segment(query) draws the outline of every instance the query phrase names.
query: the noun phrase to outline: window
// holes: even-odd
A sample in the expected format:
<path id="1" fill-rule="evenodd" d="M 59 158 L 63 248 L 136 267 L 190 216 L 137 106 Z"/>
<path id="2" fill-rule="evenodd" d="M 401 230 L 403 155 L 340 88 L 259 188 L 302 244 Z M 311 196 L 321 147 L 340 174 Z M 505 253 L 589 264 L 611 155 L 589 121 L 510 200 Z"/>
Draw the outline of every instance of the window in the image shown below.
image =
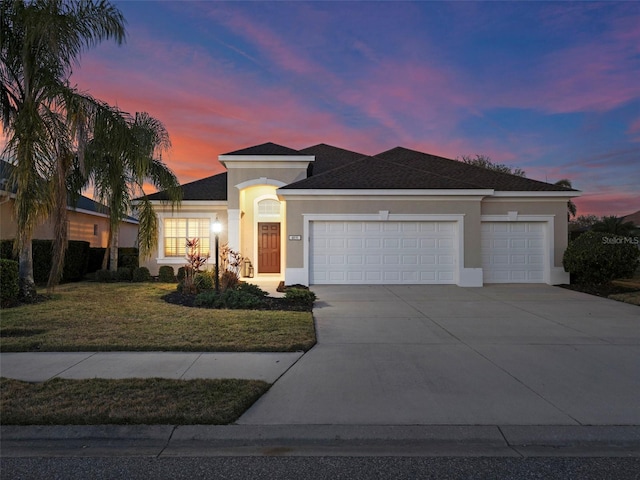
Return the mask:
<path id="1" fill-rule="evenodd" d="M 258 214 L 262 216 L 280 216 L 280 202 L 276 200 L 270 199 L 266 199 L 258 202 Z"/>
<path id="2" fill-rule="evenodd" d="M 93 226 L 93 235 L 96 236 L 98 235 L 98 226 L 99 225 L 95 224 Z"/>
<path id="3" fill-rule="evenodd" d="M 164 253 L 165 257 L 184 257 L 186 254 L 186 239 L 199 238 L 199 243 L 200 253 L 206 256 L 210 251 L 210 219 L 204 218 L 189 218 L 187 219 L 165 219 L 164 224 Z"/>

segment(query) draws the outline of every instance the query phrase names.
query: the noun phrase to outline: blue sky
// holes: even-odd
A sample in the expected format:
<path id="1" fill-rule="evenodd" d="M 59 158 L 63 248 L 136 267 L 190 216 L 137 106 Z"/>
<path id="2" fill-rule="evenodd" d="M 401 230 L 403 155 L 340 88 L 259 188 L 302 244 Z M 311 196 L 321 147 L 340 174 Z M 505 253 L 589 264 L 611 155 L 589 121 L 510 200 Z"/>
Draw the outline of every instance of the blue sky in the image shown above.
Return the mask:
<path id="1" fill-rule="evenodd" d="M 219 172 L 218 154 L 271 140 L 297 149 L 324 142 L 372 155 L 399 145 L 451 158 L 482 153 L 499 162 L 523 168 L 529 177 L 552 182 L 567 177 L 584 195 L 576 201 L 580 213 L 626 215 L 640 208 L 640 2 L 146 2 L 117 2 L 128 22 L 128 40 L 122 47 L 106 43 L 86 53 L 71 79 L 82 89 L 129 112 L 146 111 L 166 123 L 174 145 L 165 159 L 183 183 Z"/>

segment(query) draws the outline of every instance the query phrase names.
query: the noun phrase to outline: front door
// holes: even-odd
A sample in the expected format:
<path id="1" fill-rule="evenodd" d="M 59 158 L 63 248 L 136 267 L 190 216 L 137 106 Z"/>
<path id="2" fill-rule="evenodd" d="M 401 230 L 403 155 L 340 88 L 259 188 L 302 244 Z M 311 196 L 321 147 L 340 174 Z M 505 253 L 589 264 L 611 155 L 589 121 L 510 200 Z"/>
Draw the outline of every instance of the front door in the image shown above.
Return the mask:
<path id="1" fill-rule="evenodd" d="M 280 223 L 258 223 L 258 273 L 280 273 Z"/>

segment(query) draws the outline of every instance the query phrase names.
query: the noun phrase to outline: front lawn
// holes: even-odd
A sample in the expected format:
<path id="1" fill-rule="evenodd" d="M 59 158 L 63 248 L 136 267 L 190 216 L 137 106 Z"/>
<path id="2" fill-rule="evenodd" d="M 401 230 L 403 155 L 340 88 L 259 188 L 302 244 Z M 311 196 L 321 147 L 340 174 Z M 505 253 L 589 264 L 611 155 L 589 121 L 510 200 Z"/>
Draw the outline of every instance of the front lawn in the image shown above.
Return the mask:
<path id="1" fill-rule="evenodd" d="M 4 352 L 31 351 L 291 351 L 308 350 L 316 343 L 312 315 L 308 312 L 241 310 L 218 310 L 191 308 L 167 303 L 161 299 L 162 295 L 175 290 L 175 284 L 148 283 L 121 283 L 111 284 L 84 282 L 59 286 L 51 300 L 2 310 L 0 324 L 0 350 Z"/>
<path id="2" fill-rule="evenodd" d="M 172 380 L 159 378 L 110 380 L 101 379 L 73 380 L 56 378 L 42 383 L 31 383 L 3 378 L 0 381 L 0 407 L 3 425 L 57 425 L 152 424 L 184 425 L 195 424 L 227 424 L 233 422 L 267 390 L 269 385 L 263 381 L 245 380 Z"/>

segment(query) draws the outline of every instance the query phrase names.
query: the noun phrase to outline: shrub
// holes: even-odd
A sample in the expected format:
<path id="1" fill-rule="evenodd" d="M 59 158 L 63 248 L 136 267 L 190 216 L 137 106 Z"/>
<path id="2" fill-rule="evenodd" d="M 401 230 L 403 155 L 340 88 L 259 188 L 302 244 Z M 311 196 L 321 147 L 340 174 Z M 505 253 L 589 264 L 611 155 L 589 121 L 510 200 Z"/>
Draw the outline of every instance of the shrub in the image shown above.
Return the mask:
<path id="1" fill-rule="evenodd" d="M 19 293 L 19 264 L 15 261 L 7 259 L 0 259 L 0 306 L 4 307 L 13 304 L 17 301 Z"/>
<path id="2" fill-rule="evenodd" d="M 129 247 L 120 247 L 118 250 L 118 267 L 127 267 L 132 269 L 132 271 L 139 266 L 139 254 L 137 248 Z M 87 273 L 91 273 L 101 269 L 103 260 L 105 254 L 106 248 L 94 247 L 89 249 L 88 260 Z M 110 260 L 107 263 L 107 268 L 110 268 Z"/>
<path id="3" fill-rule="evenodd" d="M 84 241 L 69 241 L 65 256 L 65 260 L 62 278 L 62 282 L 77 281 L 83 278 L 87 270 L 89 255 L 89 243 Z M 52 240 L 32 240 L 34 279 L 35 283 L 47 283 L 51 268 L 52 254 L 52 248 L 53 244 Z"/>
<path id="4" fill-rule="evenodd" d="M 62 279 L 63 282 L 76 281 L 82 280 L 87 272 L 89 257 L 90 243 L 85 241 L 69 241 L 67 250 L 65 256 L 65 261 Z"/>
<path id="5" fill-rule="evenodd" d="M 235 289 L 230 289 L 220 293 L 212 290 L 198 294 L 195 301 L 195 305 L 200 307 L 238 309 L 253 309 L 258 308 L 263 305 L 263 300 L 260 298 L 245 291 Z"/>
<path id="6" fill-rule="evenodd" d="M 117 281 L 122 282 L 130 282 L 132 279 L 132 272 L 133 270 L 129 267 L 119 267 L 116 273 L 116 277 Z"/>
<path id="7" fill-rule="evenodd" d="M 174 272 L 173 266 L 164 265 L 159 268 L 159 281 L 165 283 L 176 283 L 176 278 Z"/>
<path id="8" fill-rule="evenodd" d="M 132 277 L 133 282 L 150 282 L 151 280 L 151 276 L 148 268 L 146 267 L 138 267 L 133 270 Z"/>
<path id="9" fill-rule="evenodd" d="M 139 264 L 139 252 L 137 248 L 131 247 L 119 247 L 118 250 L 118 267 L 127 267 L 132 269 L 138 268 Z"/>
<path id="10" fill-rule="evenodd" d="M 229 289 L 235 289 L 238 285 L 240 281 L 236 273 L 232 271 L 226 270 L 221 274 L 220 280 L 220 287 L 223 292 Z M 215 277 L 215 272 L 214 275 Z"/>
<path id="11" fill-rule="evenodd" d="M 177 274 L 177 278 L 178 282 L 184 281 L 186 274 L 186 266 L 185 268 L 184 266 L 179 268 Z"/>
<path id="12" fill-rule="evenodd" d="M 13 254 L 13 248 L 14 240 L 0 240 L 0 258 L 5 259 L 14 260 L 18 260 Z"/>
<path id="13" fill-rule="evenodd" d="M 212 290 L 214 287 L 214 280 L 212 276 L 209 272 L 199 272 L 194 275 L 193 283 L 197 292 L 201 292 L 205 290 Z"/>
<path id="14" fill-rule="evenodd" d="M 87 273 L 92 273 L 97 271 L 101 269 L 104 256 L 106 248 L 92 247 L 89 250 L 89 255 L 87 269 Z"/>
<path id="15" fill-rule="evenodd" d="M 307 289 L 299 288 L 288 288 L 285 293 L 285 298 L 289 301 L 293 303 L 312 306 L 314 301 L 317 299 L 315 293 Z"/>
<path id="16" fill-rule="evenodd" d="M 583 284 L 604 284 L 616 278 L 631 277 L 638 266 L 640 251 L 637 245 L 629 242 L 629 238 L 605 233 L 589 231 L 585 233 L 568 245 L 563 257 L 563 267 L 575 277 L 576 283 Z"/>
<path id="17" fill-rule="evenodd" d="M 242 291 L 257 297 L 265 297 L 269 294 L 256 285 L 244 282 L 241 282 L 236 288 L 236 290 Z"/>
<path id="18" fill-rule="evenodd" d="M 106 283 L 113 282 L 114 278 L 111 271 L 102 269 L 95 272 L 95 279 L 97 282 Z"/>
<path id="19" fill-rule="evenodd" d="M 52 253 L 52 240 L 32 240 L 33 270 L 34 280 L 36 284 L 46 283 L 48 280 L 49 273 L 51 269 Z"/>

